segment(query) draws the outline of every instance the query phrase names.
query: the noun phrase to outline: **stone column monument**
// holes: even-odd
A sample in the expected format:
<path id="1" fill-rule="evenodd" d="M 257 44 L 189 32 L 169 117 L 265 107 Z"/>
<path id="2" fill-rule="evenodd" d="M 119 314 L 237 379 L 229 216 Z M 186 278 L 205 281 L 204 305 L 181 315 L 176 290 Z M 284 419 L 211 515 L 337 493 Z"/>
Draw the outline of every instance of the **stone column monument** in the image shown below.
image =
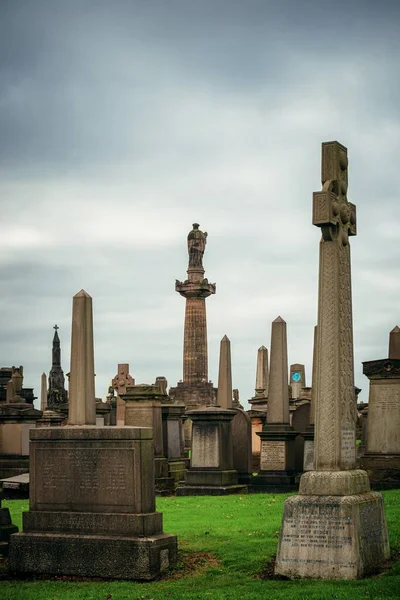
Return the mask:
<path id="1" fill-rule="evenodd" d="M 322 144 L 322 191 L 313 194 L 313 224 L 321 228 L 322 234 L 320 246 L 316 379 L 313 383 L 316 415 L 315 432 L 315 470 L 304 473 L 300 480 L 299 495 L 286 499 L 275 570 L 277 574 L 294 577 L 354 579 L 377 569 L 389 556 L 388 536 L 382 496 L 375 492 L 371 492 L 367 472 L 356 469 L 356 447 L 355 440 L 356 412 L 354 393 L 352 311 L 349 236 L 356 234 L 356 208 L 347 198 L 348 170 L 347 149 L 336 141 Z"/>
<path id="2" fill-rule="evenodd" d="M 202 262 L 207 240 L 207 233 L 200 230 L 198 224 L 194 222 L 192 231 L 188 235 L 187 241 L 189 258 L 187 273 L 188 277 L 184 282 L 176 281 L 175 289 L 186 301 L 184 332 L 183 365 L 183 381 L 178 383 L 176 388 L 170 389 L 170 395 L 179 402 L 183 402 L 187 408 L 216 404 L 216 390 L 208 379 L 208 353 L 205 299 L 216 292 L 216 285 L 204 278 L 205 272 Z"/>
<path id="3" fill-rule="evenodd" d="M 289 413 L 289 395 L 286 323 L 280 316 L 272 322 L 270 354 L 270 367 L 268 400 L 267 421 L 262 430 L 258 435 L 261 439 L 260 470 L 258 476 L 253 479 L 254 485 L 261 486 L 266 489 L 295 489 L 294 442 L 297 433 L 290 424 Z"/>
<path id="4" fill-rule="evenodd" d="M 363 362 L 363 372 L 368 378 L 370 382 L 366 440 L 365 451 L 360 461 L 361 467 L 367 471 L 374 489 L 388 489 L 400 487 L 400 330 L 397 326 L 390 332 L 389 343 L 389 358 Z"/>
<path id="5" fill-rule="evenodd" d="M 31 430 L 30 510 L 23 513 L 23 531 L 11 536 L 9 558 L 11 572 L 18 574 L 39 574 L 145 580 L 154 579 L 171 564 L 176 561 L 177 537 L 163 533 L 162 515 L 155 510 L 154 471 L 154 449 L 152 429 L 144 427 L 95 427 L 94 369 L 92 311 L 92 298 L 83 290 L 74 297 L 71 353 L 70 422 L 66 427 L 50 427 Z"/>
<path id="6" fill-rule="evenodd" d="M 251 419 L 252 435 L 252 458 L 253 456 L 252 469 L 253 472 L 258 472 L 260 468 L 260 462 L 261 440 L 258 435 L 262 430 L 266 422 L 269 378 L 268 359 L 268 349 L 263 345 L 258 349 L 257 354 L 256 380 L 255 385 L 255 396 L 248 401 L 252 408 L 247 412 Z"/>

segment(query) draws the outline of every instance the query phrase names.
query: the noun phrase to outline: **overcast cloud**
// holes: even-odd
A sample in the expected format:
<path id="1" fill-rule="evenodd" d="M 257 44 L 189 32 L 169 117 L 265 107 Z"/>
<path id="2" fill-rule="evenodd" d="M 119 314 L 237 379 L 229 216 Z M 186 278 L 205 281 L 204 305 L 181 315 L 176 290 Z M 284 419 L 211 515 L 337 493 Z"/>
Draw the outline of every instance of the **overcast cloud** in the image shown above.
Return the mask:
<path id="1" fill-rule="evenodd" d="M 185 280 L 187 264 L 186 237 L 194 221 L 210 234 L 204 259 L 208 280 L 217 283 L 217 295 L 208 299 L 209 377 L 217 383 L 219 342 L 225 333 L 232 340 L 233 386 L 239 388 L 242 402 L 253 395 L 257 347 L 270 344 L 270 323 L 280 314 L 288 323 L 289 362 L 305 363 L 307 380 L 310 384 L 313 331 L 316 320 L 319 230 L 311 224 L 312 192 L 320 189 L 320 142 L 337 139 L 349 149 L 349 200 L 357 204 L 358 236 L 352 239 L 353 301 L 356 384 L 363 389 L 362 400 L 368 400 L 368 381 L 362 374 L 361 361 L 387 357 L 388 333 L 399 321 L 399 192 L 398 175 L 400 152 L 400 4 L 394 1 L 260 0 L 68 0 L 0 0 L 0 308 L 0 366 L 25 365 L 25 385 L 40 395 L 40 375 L 51 367 L 52 325 L 59 324 L 64 372 L 68 372 L 72 296 L 83 287 L 93 298 L 95 331 L 96 395 L 104 397 L 119 362 L 128 362 L 137 383 L 153 381 L 163 374 L 173 386 L 182 376 L 184 301 L 174 290 L 175 279 Z"/>

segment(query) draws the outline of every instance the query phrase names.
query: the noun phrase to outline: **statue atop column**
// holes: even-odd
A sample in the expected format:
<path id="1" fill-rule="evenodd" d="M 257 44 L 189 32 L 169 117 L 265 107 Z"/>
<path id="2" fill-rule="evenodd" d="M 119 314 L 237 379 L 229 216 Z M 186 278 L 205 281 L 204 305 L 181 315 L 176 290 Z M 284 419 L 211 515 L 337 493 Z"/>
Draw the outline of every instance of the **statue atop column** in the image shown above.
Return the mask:
<path id="1" fill-rule="evenodd" d="M 207 241 L 207 232 L 202 232 L 199 228 L 199 224 L 197 223 L 192 224 L 193 229 L 189 233 L 187 239 L 188 250 L 189 258 L 189 268 L 203 268 L 203 264 L 202 261 Z"/>

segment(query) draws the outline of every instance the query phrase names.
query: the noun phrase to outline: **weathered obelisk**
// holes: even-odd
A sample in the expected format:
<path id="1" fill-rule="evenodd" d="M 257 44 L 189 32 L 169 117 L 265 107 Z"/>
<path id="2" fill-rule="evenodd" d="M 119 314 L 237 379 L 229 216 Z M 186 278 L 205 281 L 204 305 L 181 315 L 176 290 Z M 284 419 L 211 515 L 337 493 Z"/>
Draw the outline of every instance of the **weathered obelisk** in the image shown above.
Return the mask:
<path id="1" fill-rule="evenodd" d="M 313 224 L 321 228 L 317 340 L 317 360 L 315 388 L 315 470 L 304 473 L 300 481 L 299 495 L 286 499 L 275 570 L 277 574 L 293 577 L 332 578 L 353 579 L 377 569 L 390 554 L 382 496 L 375 492 L 371 492 L 367 473 L 356 468 L 356 445 L 355 441 L 356 413 L 354 394 L 353 341 L 349 235 L 356 235 L 356 207 L 347 200 L 348 173 L 347 149 L 336 141 L 322 144 L 322 191 L 313 194 Z"/>
<path id="2" fill-rule="evenodd" d="M 170 389 L 170 396 L 179 401 L 183 402 L 187 407 L 194 408 L 198 406 L 216 405 L 216 390 L 208 379 L 208 352 L 206 314 L 206 306 L 205 301 L 208 296 L 215 294 L 216 285 L 208 282 L 204 276 L 203 257 L 207 240 L 207 233 L 200 230 L 198 224 L 194 222 L 192 231 L 189 232 L 187 240 L 189 259 L 187 273 L 189 278 L 183 282 L 176 281 L 175 290 L 186 299 L 183 357 L 183 381 L 178 383 L 177 387 Z"/>
<path id="3" fill-rule="evenodd" d="M 294 441 L 297 433 L 290 424 L 289 409 L 288 364 L 286 322 L 279 316 L 273 321 L 271 331 L 270 362 L 267 422 L 264 426 L 262 432 L 257 434 L 261 439 L 260 471 L 254 483 L 258 485 L 280 489 L 291 489 L 295 483 L 294 458 Z"/>
<path id="4" fill-rule="evenodd" d="M 92 298 L 83 289 L 73 297 L 72 327 L 71 340 L 71 357 L 69 391 L 69 410 L 68 425 L 96 425 L 95 398 L 94 345 L 93 328 Z"/>
<path id="5" fill-rule="evenodd" d="M 40 409 L 43 413 L 46 410 L 47 406 L 47 380 L 46 373 L 43 373 L 41 377 L 41 402 Z"/>
<path id="6" fill-rule="evenodd" d="M 220 348 L 219 371 L 218 384 L 217 403 L 221 408 L 232 409 L 232 380 L 230 339 L 225 335 L 220 342 Z"/>

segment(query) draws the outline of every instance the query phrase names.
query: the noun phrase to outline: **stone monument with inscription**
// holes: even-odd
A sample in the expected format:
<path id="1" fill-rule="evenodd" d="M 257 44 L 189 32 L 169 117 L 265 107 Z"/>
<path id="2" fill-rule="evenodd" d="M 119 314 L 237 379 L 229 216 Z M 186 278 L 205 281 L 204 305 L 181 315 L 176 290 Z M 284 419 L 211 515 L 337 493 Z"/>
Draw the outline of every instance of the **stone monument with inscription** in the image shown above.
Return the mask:
<path id="1" fill-rule="evenodd" d="M 83 290 L 74 297 L 71 353 L 70 424 L 65 427 L 52 427 L 31 430 L 30 511 L 23 513 L 23 532 L 11 536 L 9 557 L 11 572 L 20 575 L 37 574 L 146 580 L 153 579 L 176 560 L 177 546 L 176 536 L 164 534 L 162 528 L 162 515 L 155 510 L 153 433 L 149 427 L 95 427 L 95 414 L 92 298 Z"/>
<path id="2" fill-rule="evenodd" d="M 360 461 L 360 466 L 368 472 L 372 486 L 377 489 L 383 489 L 400 488 L 400 329 L 397 325 L 389 334 L 389 358 L 363 362 L 363 372 L 370 381 L 366 441 L 365 451 Z"/>
<path id="3" fill-rule="evenodd" d="M 198 409 L 186 413 L 193 423 L 192 434 L 192 451 L 190 467 L 185 473 L 185 484 L 178 487 L 176 491 L 177 495 L 223 495 L 247 491 L 246 487 L 238 484 L 238 472 L 235 465 L 235 459 L 248 476 L 248 467 L 251 463 L 250 428 L 250 421 L 247 428 L 243 429 L 242 422 L 242 415 L 248 416 L 240 409 L 232 409 L 232 382 L 230 341 L 225 335 L 220 344 L 219 376 L 218 383 L 218 406 Z M 233 423 L 236 419 L 235 431 L 238 439 L 236 440 L 237 450 L 233 450 Z M 244 456 L 239 456 L 237 449 L 244 454 Z M 248 436 L 243 440 L 244 435 Z"/>
<path id="4" fill-rule="evenodd" d="M 139 385 L 127 386 L 125 393 L 120 396 L 125 403 L 125 425 L 140 427 L 152 427 L 154 443 L 155 471 L 155 483 L 157 493 L 163 493 L 173 490 L 174 484 L 173 478 L 169 477 L 168 468 L 168 461 L 164 453 L 162 415 L 162 408 L 161 401 L 166 399 L 166 394 L 163 394 L 158 384 L 141 384 Z"/>
<path id="5" fill-rule="evenodd" d="M 297 433 L 290 424 L 289 413 L 289 394 L 286 323 L 281 317 L 277 317 L 272 324 L 270 353 L 270 367 L 268 400 L 267 421 L 262 430 L 258 435 L 261 439 L 260 469 L 257 477 L 253 478 L 253 485 L 261 486 L 267 490 L 277 490 L 281 491 L 295 489 L 295 464 L 294 443 Z"/>
<path id="6" fill-rule="evenodd" d="M 216 405 L 217 401 L 217 391 L 208 377 L 208 350 L 206 312 L 206 298 L 216 293 L 216 283 L 209 283 L 208 279 L 204 278 L 205 272 L 203 265 L 203 257 L 207 241 L 207 233 L 200 230 L 198 224 L 194 222 L 192 231 L 188 234 L 187 241 L 189 260 L 187 272 L 188 277 L 184 282 L 176 281 L 175 289 L 186 301 L 184 332 L 183 361 L 183 380 L 179 382 L 176 387 L 169 389 L 170 397 L 177 402 L 185 404 L 188 410 L 201 406 Z M 189 445 L 191 434 L 190 427 L 190 422 L 188 418 L 185 423 L 185 437 Z"/>
<path id="7" fill-rule="evenodd" d="M 329 579 L 355 579 L 378 569 L 389 556 L 388 536 L 382 496 L 376 492 L 371 492 L 367 473 L 356 468 L 356 443 L 355 439 L 356 413 L 354 393 L 353 339 L 349 236 L 356 234 L 356 208 L 347 200 L 348 169 L 347 149 L 336 141 L 322 144 L 322 191 L 313 194 L 313 224 L 321 228 L 322 234 L 320 245 L 316 380 L 313 384 L 315 391 L 315 470 L 304 473 L 300 480 L 299 495 L 286 499 L 275 568 L 277 574 L 294 578 L 303 577 Z"/>

